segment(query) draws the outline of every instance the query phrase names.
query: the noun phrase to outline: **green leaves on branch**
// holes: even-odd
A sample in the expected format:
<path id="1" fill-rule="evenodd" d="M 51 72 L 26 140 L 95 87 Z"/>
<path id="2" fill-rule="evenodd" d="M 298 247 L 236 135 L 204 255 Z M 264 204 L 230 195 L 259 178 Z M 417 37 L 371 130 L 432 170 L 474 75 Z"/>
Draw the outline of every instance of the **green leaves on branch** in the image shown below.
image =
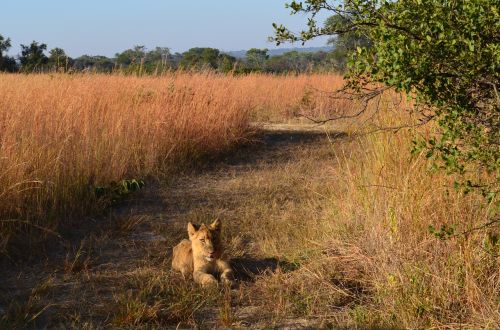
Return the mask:
<path id="1" fill-rule="evenodd" d="M 348 85 L 355 88 L 371 82 L 380 82 L 414 98 L 417 110 L 426 118 L 434 118 L 442 129 L 438 137 L 425 141 L 420 141 L 418 146 L 428 150 L 427 155 L 448 172 L 455 173 L 473 181 L 468 187 L 480 187 L 483 193 L 493 202 L 498 191 L 500 156 L 500 97 L 498 93 L 500 86 L 500 1 L 482 0 L 469 1 L 465 0 L 448 1 L 442 0 L 404 0 L 396 1 L 374 0 L 347 0 L 335 6 L 332 1 L 318 0 L 308 0 L 301 2 L 293 2 L 288 5 L 293 14 L 306 12 L 310 17 L 306 29 L 297 35 L 280 25 L 275 25 L 275 35 L 272 39 L 278 44 L 287 41 L 306 41 L 325 34 L 338 37 L 353 31 L 369 40 L 369 45 L 358 45 L 351 49 L 347 75 Z M 315 20 L 318 13 L 325 10 L 332 14 L 340 24 L 327 24 L 320 28 Z"/>

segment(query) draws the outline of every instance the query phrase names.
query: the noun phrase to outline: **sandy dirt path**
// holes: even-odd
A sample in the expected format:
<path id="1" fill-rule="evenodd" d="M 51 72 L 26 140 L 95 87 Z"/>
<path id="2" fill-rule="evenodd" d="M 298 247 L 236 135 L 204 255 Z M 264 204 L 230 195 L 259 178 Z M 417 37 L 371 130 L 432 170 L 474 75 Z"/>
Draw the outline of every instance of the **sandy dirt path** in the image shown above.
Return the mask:
<path id="1" fill-rule="evenodd" d="M 14 256 L 0 264 L 0 316 L 6 326 L 99 328 L 154 328 L 158 327 L 203 328 L 223 327 L 284 328 L 306 328 L 319 326 L 317 321 L 304 318 L 278 318 L 270 312 L 259 307 L 266 303 L 259 300 L 259 290 L 253 290 L 256 279 L 276 271 L 293 271 L 294 265 L 289 263 L 274 241 L 256 235 L 259 230 L 258 219 L 265 217 L 269 219 L 289 217 L 302 212 L 321 212 L 321 197 L 308 196 L 301 187 L 324 180 L 328 169 L 332 165 L 331 144 L 342 139 L 343 135 L 312 125 L 281 125 L 261 124 L 255 141 L 224 156 L 210 161 L 195 170 L 191 170 L 173 176 L 170 182 L 149 184 L 143 191 L 130 197 L 123 205 L 115 208 L 104 219 L 87 219 L 85 224 L 65 231 L 28 257 L 18 258 Z M 239 287 L 230 293 L 217 293 L 215 297 L 226 297 L 226 303 L 210 302 L 211 298 L 190 283 L 185 283 L 170 271 L 171 249 L 185 235 L 186 221 L 207 222 L 215 218 L 222 219 L 225 229 L 229 256 L 236 271 Z M 178 306 L 181 302 L 172 307 L 172 295 L 186 294 L 186 304 L 200 302 L 199 308 Z M 155 306 L 155 299 L 164 302 L 162 315 L 160 307 Z M 202 297 L 197 299 L 192 292 Z"/>

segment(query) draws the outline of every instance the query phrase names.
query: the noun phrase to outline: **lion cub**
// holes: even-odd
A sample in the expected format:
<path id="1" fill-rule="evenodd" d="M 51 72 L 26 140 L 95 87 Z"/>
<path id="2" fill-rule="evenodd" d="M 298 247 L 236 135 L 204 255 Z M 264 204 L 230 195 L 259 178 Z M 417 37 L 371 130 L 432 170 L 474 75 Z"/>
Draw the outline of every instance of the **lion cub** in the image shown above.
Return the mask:
<path id="1" fill-rule="evenodd" d="M 204 224 L 199 226 L 188 223 L 187 228 L 189 240 L 185 239 L 173 248 L 173 253 L 172 268 L 181 272 L 184 277 L 188 276 L 192 273 L 194 281 L 204 286 L 218 284 L 214 274 L 220 274 L 221 280 L 225 283 L 231 284 L 233 280 L 233 273 L 229 264 L 220 258 L 222 253 L 222 246 L 220 241 L 221 225 L 220 220 L 216 220 L 208 226 Z"/>

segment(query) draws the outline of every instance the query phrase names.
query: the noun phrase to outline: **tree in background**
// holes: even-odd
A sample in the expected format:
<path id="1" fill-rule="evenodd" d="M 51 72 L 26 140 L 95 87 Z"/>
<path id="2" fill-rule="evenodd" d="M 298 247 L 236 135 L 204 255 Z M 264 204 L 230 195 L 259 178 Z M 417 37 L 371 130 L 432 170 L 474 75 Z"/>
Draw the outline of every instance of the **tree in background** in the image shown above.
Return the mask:
<path id="1" fill-rule="evenodd" d="M 0 56 L 1 56 L 5 55 L 3 53 L 8 51 L 9 50 L 11 46 L 11 42 L 10 38 L 5 39 L 1 34 L 0 36 Z"/>
<path id="2" fill-rule="evenodd" d="M 269 49 L 264 49 L 250 48 L 246 53 L 245 63 L 246 67 L 247 68 L 251 71 L 262 71 L 264 68 L 265 62 L 269 59 L 268 50 Z"/>
<path id="3" fill-rule="evenodd" d="M 63 49 L 59 48 L 55 47 L 57 48 L 54 48 L 49 51 L 49 55 L 48 62 L 49 66 L 57 71 L 62 71 L 64 72 L 68 70 L 68 68 L 72 66 L 73 62 L 73 60 L 68 56 L 67 55 Z"/>
<path id="4" fill-rule="evenodd" d="M 333 67 L 328 53 L 322 51 L 316 52 L 306 52 L 290 51 L 280 55 L 272 56 L 265 60 L 261 67 L 254 68 L 254 70 L 245 65 L 245 72 L 258 71 L 262 71 L 272 73 L 285 73 L 290 72 L 297 73 L 301 73 L 317 71 L 327 71 L 335 68 Z"/>
<path id="5" fill-rule="evenodd" d="M 500 97 L 498 93 L 500 86 L 500 10 L 498 1 L 485 0 L 465 1 L 426 0 L 422 1 L 348 0 L 339 5 L 325 0 L 306 0 L 302 2 L 293 1 L 288 5 L 293 14 L 302 13 L 311 15 L 307 29 L 296 35 L 284 26 L 275 24 L 275 40 L 277 44 L 287 41 L 306 41 L 321 35 L 341 35 L 351 31 L 355 31 L 370 40 L 370 47 L 360 44 L 350 56 L 347 87 L 360 94 L 370 82 L 382 83 L 386 87 L 379 89 L 380 93 L 389 88 L 413 97 L 418 112 L 423 122 L 434 120 L 443 128 L 441 136 L 417 143 L 417 148 L 428 148 L 427 156 L 448 172 L 471 176 L 457 183 L 467 191 L 477 187 L 488 200 L 495 203 L 495 208 L 498 213 L 499 203 L 496 199 L 500 177 L 499 171 L 500 159 Z M 349 18 L 346 22 L 319 27 L 315 18 L 320 11 L 327 11 L 335 15 Z M 484 182 L 471 174 L 476 172 L 490 173 L 491 180 Z"/>
<path id="6" fill-rule="evenodd" d="M 11 46 L 11 42 L 10 38 L 5 39 L 1 34 L 0 37 L 0 71 L 14 72 L 17 71 L 17 64 L 14 58 L 12 57 L 7 56 L 6 53 L 10 48 Z"/>
<path id="7" fill-rule="evenodd" d="M 146 55 L 146 50 L 145 46 L 141 45 L 137 45 L 132 48 L 133 49 L 128 49 L 122 52 L 115 55 L 116 59 L 116 63 L 119 65 L 123 65 L 128 66 L 135 64 L 140 64 L 141 60 L 145 59 Z"/>
<path id="8" fill-rule="evenodd" d="M 170 49 L 166 47 L 154 47 L 156 48 L 148 52 L 145 46 L 135 46 L 131 49 L 128 49 L 120 53 L 117 53 L 115 59 L 116 64 L 120 66 L 120 68 L 125 70 L 130 73 L 158 73 L 170 68 L 174 67 L 175 60 L 173 55 L 171 55 Z"/>
<path id="9" fill-rule="evenodd" d="M 180 62 L 180 67 L 188 69 L 218 69 L 220 51 L 218 49 L 210 48 L 200 48 L 191 48 L 186 52 L 182 54 L 182 59 Z"/>
<path id="10" fill-rule="evenodd" d="M 170 55 L 169 61 L 169 65 L 170 65 L 172 69 L 177 69 L 180 67 L 180 63 L 182 60 L 183 56 L 181 53 L 177 52 L 175 53 Z"/>
<path id="11" fill-rule="evenodd" d="M 30 45 L 21 45 L 21 54 L 19 57 L 21 64 L 21 70 L 24 72 L 32 72 L 38 70 L 42 71 L 44 67 L 48 62 L 48 57 L 43 53 L 47 49 L 47 45 L 42 43 L 40 44 L 34 40 Z"/>
<path id="12" fill-rule="evenodd" d="M 149 51 L 146 55 L 145 62 L 149 69 L 148 71 L 161 69 L 162 70 L 172 67 L 172 56 L 169 48 L 165 47 L 157 47 L 153 50 Z"/>
<path id="13" fill-rule="evenodd" d="M 343 72 L 347 69 L 347 62 L 349 54 L 357 50 L 358 46 L 365 48 L 371 46 L 368 37 L 364 34 L 362 29 L 358 28 L 353 24 L 352 19 L 349 15 L 345 14 L 346 15 L 334 15 L 329 17 L 324 24 L 326 30 L 333 31 L 343 31 L 342 33 L 338 33 L 330 38 L 329 37 L 328 44 L 334 47 L 333 51 L 331 52 L 329 56 L 334 62 L 336 69 Z"/>
<path id="14" fill-rule="evenodd" d="M 111 72 L 115 68 L 115 64 L 114 60 L 109 58 L 105 56 L 101 56 L 97 55 L 98 56 L 83 55 L 73 60 L 73 64 L 72 69 L 79 71 L 84 71 L 91 70 L 101 72 Z"/>
<path id="15" fill-rule="evenodd" d="M 226 54 L 219 54 L 218 61 L 218 71 L 219 71 L 223 73 L 228 73 L 236 70 L 237 62 L 236 58 L 230 55 Z"/>

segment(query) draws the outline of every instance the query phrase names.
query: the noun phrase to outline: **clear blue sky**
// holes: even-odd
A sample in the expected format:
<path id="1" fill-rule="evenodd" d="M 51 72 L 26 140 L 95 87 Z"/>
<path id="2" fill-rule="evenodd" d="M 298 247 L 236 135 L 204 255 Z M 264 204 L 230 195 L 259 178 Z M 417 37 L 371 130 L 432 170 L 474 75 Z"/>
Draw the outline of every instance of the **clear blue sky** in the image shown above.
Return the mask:
<path id="1" fill-rule="evenodd" d="M 300 30 L 306 24 L 306 17 L 299 15 L 291 16 L 289 10 L 284 7 L 286 0 L 212 0 L 175 1 L 171 0 L 55 0 L 10 0 L 1 4 L 0 35 L 11 38 L 13 46 L 9 53 L 13 55 L 19 52 L 19 44 L 28 44 L 34 40 L 48 44 L 48 48 L 61 47 L 71 56 L 76 57 L 83 54 L 111 56 L 118 52 L 136 45 L 145 45 L 148 49 L 156 46 L 169 47 L 174 51 L 182 52 L 192 47 L 212 47 L 227 51 L 253 48 L 277 48 L 266 40 L 273 33 L 272 22 L 282 23 L 294 30 Z M 326 40 L 322 39 L 310 42 L 305 46 L 325 46 Z"/>

